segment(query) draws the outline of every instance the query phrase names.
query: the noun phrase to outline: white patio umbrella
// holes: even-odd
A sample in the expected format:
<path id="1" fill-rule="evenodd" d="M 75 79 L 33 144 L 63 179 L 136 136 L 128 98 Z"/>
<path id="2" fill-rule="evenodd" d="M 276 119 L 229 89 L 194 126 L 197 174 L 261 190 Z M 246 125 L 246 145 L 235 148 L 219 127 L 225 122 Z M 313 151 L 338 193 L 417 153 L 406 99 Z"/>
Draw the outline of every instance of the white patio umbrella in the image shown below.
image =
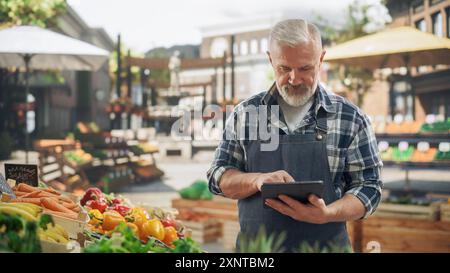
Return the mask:
<path id="1" fill-rule="evenodd" d="M 42 70 L 52 69 L 69 70 L 97 70 L 108 58 L 109 52 L 85 42 L 45 29 L 35 26 L 17 26 L 11 28 L 0 30 L 0 67 L 8 68 L 12 67 L 25 68 L 26 114 L 28 109 L 27 101 L 29 90 L 29 73 L 31 69 Z M 28 154 L 29 138 L 27 130 L 25 130 L 26 140 L 26 160 L 28 164 Z M 27 126 L 27 117 L 26 119 L 26 128 Z"/>

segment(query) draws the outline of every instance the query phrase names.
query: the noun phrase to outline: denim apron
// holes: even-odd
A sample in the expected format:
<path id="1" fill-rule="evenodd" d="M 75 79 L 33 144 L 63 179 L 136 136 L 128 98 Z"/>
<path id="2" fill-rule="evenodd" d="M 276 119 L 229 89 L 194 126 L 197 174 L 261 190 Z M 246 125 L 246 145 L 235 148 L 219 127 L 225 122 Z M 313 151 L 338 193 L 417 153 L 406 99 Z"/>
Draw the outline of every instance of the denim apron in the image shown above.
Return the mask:
<path id="1" fill-rule="evenodd" d="M 316 121 L 315 133 L 291 135 L 280 135 L 278 148 L 273 151 L 261 151 L 262 142 L 258 140 L 249 141 L 245 147 L 247 155 L 247 172 L 272 172 L 285 169 L 296 181 L 311 181 L 322 180 L 324 184 L 324 192 L 322 197 L 327 205 L 338 199 L 332 183 L 326 148 L 327 128 L 327 119 L 325 110 L 320 107 Z M 237 241 L 237 251 L 239 251 L 240 237 L 244 235 L 252 237 L 256 235 L 261 225 L 265 226 L 266 234 L 278 234 L 285 231 L 287 237 L 283 245 L 285 252 L 298 252 L 300 245 L 305 242 L 312 246 L 318 245 L 322 248 L 333 244 L 333 246 L 346 247 L 350 246 L 345 222 L 335 222 L 323 224 L 313 224 L 295 220 L 290 217 L 286 216 L 271 208 L 264 208 L 260 192 L 238 201 L 239 219 L 241 229 Z"/>

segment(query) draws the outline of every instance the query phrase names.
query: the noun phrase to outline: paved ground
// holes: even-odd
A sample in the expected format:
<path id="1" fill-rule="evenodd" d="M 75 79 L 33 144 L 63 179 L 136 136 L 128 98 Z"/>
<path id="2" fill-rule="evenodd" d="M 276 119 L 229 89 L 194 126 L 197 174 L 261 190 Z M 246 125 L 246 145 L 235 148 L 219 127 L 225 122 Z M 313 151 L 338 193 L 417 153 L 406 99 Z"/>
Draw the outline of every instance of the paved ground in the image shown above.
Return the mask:
<path id="1" fill-rule="evenodd" d="M 177 190 L 190 185 L 194 181 L 198 179 L 206 179 L 206 174 L 213 156 L 213 152 L 202 152 L 197 154 L 192 160 L 185 160 L 177 158 L 157 158 L 158 167 L 165 172 L 165 176 L 160 180 L 138 185 L 133 185 L 124 189 L 121 193 L 124 197 L 129 198 L 134 204 L 146 203 L 152 206 L 167 207 L 171 207 L 171 200 L 178 197 Z M 409 176 L 412 181 L 411 185 L 417 188 L 450 193 L 450 171 L 424 170 L 410 171 Z M 385 187 L 394 189 L 404 186 L 405 172 L 397 168 L 384 168 L 382 175 L 382 179 L 385 184 Z M 229 250 L 223 248 L 221 242 L 203 245 L 204 249 L 209 252 L 229 252 Z M 15 153 L 13 159 L 7 162 L 23 163 L 23 153 Z M 37 155 L 32 152 L 30 162 L 37 162 Z M 3 162 L 0 162 L 0 170 L 3 174 Z"/>

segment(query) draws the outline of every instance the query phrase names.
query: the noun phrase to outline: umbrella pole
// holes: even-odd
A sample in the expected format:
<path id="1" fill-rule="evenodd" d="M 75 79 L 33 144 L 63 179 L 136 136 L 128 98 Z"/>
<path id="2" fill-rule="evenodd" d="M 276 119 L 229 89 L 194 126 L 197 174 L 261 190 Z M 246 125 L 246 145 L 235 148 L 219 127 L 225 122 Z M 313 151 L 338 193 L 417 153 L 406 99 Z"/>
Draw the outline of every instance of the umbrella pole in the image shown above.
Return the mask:
<path id="1" fill-rule="evenodd" d="M 28 123 L 28 119 L 27 115 L 28 111 L 28 105 L 29 85 L 29 65 L 32 55 L 26 53 L 23 57 L 25 64 L 26 71 L 25 72 L 25 148 L 26 164 L 28 164 L 29 160 L 28 152 L 29 150 L 29 144 Z"/>

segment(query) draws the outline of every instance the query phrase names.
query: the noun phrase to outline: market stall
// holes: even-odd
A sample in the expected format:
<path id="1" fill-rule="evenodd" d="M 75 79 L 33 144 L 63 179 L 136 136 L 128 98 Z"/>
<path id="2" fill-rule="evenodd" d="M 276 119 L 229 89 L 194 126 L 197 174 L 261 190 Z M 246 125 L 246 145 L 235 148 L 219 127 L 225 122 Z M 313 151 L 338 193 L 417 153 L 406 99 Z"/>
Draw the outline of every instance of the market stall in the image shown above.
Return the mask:
<path id="1" fill-rule="evenodd" d="M 19 182 L 9 179 L 6 183 L 3 178 L 1 182 L 2 188 L 2 193 L 0 205 L 0 226 L 3 230 L 0 234 L 0 250 L 8 252 L 45 252 L 58 253 L 62 252 L 87 253 L 168 253 L 172 252 L 195 253 L 203 252 L 200 246 L 191 236 L 191 231 L 176 218 L 177 213 L 148 205 L 135 205 L 118 195 L 105 193 L 97 188 L 88 188 L 82 197 L 65 192 L 58 191 L 41 182 L 39 187 L 34 187 L 23 182 Z M 23 236 L 11 235 L 10 231 L 22 231 Z"/>

